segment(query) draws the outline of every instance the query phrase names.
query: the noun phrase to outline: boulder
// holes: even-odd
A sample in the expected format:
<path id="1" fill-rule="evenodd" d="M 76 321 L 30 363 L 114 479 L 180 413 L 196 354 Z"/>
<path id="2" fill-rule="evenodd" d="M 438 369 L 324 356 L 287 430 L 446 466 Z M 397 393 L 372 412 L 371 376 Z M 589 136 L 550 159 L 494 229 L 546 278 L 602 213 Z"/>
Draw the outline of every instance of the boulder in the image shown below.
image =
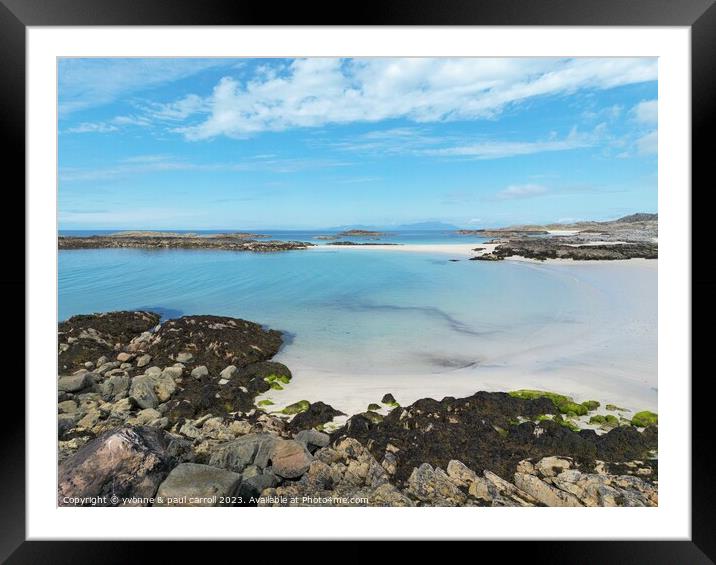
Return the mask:
<path id="1" fill-rule="evenodd" d="M 159 401 L 154 389 L 155 381 L 153 375 L 143 375 L 137 376 L 132 379 L 129 391 L 129 395 L 141 408 L 154 408 L 158 405 Z"/>
<path id="2" fill-rule="evenodd" d="M 154 391 L 159 402 L 162 403 L 168 401 L 176 389 L 176 384 L 171 372 L 168 372 L 169 368 L 168 368 L 159 376 L 153 379 Z"/>
<path id="3" fill-rule="evenodd" d="M 446 470 L 449 477 L 458 486 L 468 487 L 472 483 L 476 481 L 478 477 L 476 473 L 470 469 L 461 462 L 457 460 L 451 460 L 448 464 Z"/>
<path id="4" fill-rule="evenodd" d="M 438 506 L 457 506 L 462 504 L 466 501 L 467 497 L 449 478 L 447 474 L 440 468 L 433 468 L 429 463 L 424 463 L 413 470 L 407 482 L 408 488 L 408 493 L 414 496 L 420 500 Z"/>
<path id="5" fill-rule="evenodd" d="M 237 367 L 233 365 L 230 365 L 226 367 L 220 372 L 220 378 L 223 379 L 227 381 L 231 379 L 234 375 L 238 373 L 238 371 Z"/>
<path id="6" fill-rule="evenodd" d="M 100 393 L 104 399 L 108 401 L 115 400 L 125 397 L 128 393 L 130 385 L 130 377 L 125 373 L 121 374 L 113 375 L 100 384 Z"/>
<path id="7" fill-rule="evenodd" d="M 545 477 L 553 477 L 572 467 L 572 463 L 569 459 L 552 456 L 541 458 L 535 465 L 535 470 Z"/>
<path id="8" fill-rule="evenodd" d="M 544 505 L 554 507 L 581 507 L 583 505 L 575 495 L 561 490 L 550 485 L 535 476 L 521 473 L 515 473 L 514 478 L 514 483 L 516 487 L 527 493 Z"/>
<path id="9" fill-rule="evenodd" d="M 246 467 L 254 462 L 259 451 L 262 446 L 267 453 L 270 449 L 270 447 L 277 439 L 273 436 L 267 433 L 247 434 L 246 435 L 221 445 L 212 453 L 209 462 L 210 465 L 237 472 L 242 472 Z M 260 466 L 265 468 L 268 457 L 269 456 L 265 456 L 266 461 Z"/>
<path id="10" fill-rule="evenodd" d="M 239 490 L 239 495 L 243 500 L 242 504 L 254 506 L 257 501 L 252 499 L 257 499 L 265 489 L 276 487 L 280 483 L 279 478 L 271 472 L 267 470 L 262 471 L 256 468 L 256 472 L 249 474 L 243 473 L 242 480 Z"/>
<path id="11" fill-rule="evenodd" d="M 160 483 L 185 453 L 186 445 L 175 440 L 162 430 L 145 427 L 131 427 L 125 426 L 105 433 L 81 447 L 77 452 L 60 463 L 58 481 L 58 505 L 63 506 L 90 505 L 89 497 L 103 497 L 97 504 L 103 506 L 112 506 L 133 504 L 122 499 L 126 497 L 153 497 Z"/>
<path id="12" fill-rule="evenodd" d="M 272 467 L 273 473 L 287 479 L 291 479 L 299 477 L 305 473 L 309 467 L 312 460 L 311 454 L 302 443 L 294 440 L 288 440 L 278 439 L 273 445 L 270 452 L 269 457 Z"/>
<path id="13" fill-rule="evenodd" d="M 196 367 L 191 371 L 191 376 L 197 379 L 201 379 L 200 378 L 208 375 L 209 373 L 207 367 L 203 365 Z"/>
<path id="14" fill-rule="evenodd" d="M 191 463 L 182 463 L 172 470 L 168 477 L 160 484 L 154 506 L 175 506 L 198 507 L 226 505 L 226 502 L 222 502 L 221 497 L 233 497 L 237 495 L 241 480 L 241 475 L 227 470 L 206 465 Z"/>
<path id="15" fill-rule="evenodd" d="M 152 359 L 151 355 L 148 354 L 144 354 L 137 358 L 136 362 L 136 366 L 139 368 L 144 367 L 150 363 Z"/>
<path id="16" fill-rule="evenodd" d="M 61 376 L 58 380 L 58 390 L 62 392 L 76 392 L 91 388 L 94 384 L 94 377 L 93 373 L 85 372 L 85 373 L 67 376 Z"/>
<path id="17" fill-rule="evenodd" d="M 302 430 L 293 438 L 307 447 L 310 451 L 314 451 L 319 448 L 327 446 L 330 440 L 330 435 L 312 429 L 310 430 Z"/>
<path id="18" fill-rule="evenodd" d="M 190 362 L 193 358 L 194 357 L 192 353 L 188 352 L 181 352 L 176 355 L 176 361 L 180 363 L 185 363 L 183 364 Z"/>

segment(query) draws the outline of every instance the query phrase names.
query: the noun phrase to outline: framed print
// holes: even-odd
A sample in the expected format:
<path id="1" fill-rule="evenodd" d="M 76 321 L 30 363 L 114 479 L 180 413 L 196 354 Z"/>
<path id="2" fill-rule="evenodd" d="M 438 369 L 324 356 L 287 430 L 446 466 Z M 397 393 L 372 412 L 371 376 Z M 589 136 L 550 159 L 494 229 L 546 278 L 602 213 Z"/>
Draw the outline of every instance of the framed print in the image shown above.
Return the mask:
<path id="1" fill-rule="evenodd" d="M 26 419 L 12 419 L 5 443 L 3 557 L 12 563 L 122 558 L 120 547 L 144 541 L 415 540 L 525 541 L 506 549 L 541 560 L 710 563 L 715 555 L 707 380 L 691 355 L 705 349 L 709 330 L 692 331 L 692 314 L 709 319 L 713 282 L 703 252 L 709 204 L 692 207 L 692 184 L 705 177 L 714 92 L 714 9 L 711 3 L 492 3 L 359 9 L 353 22 L 287 11 L 282 18 L 236 6 L 149 3 L 136 10 L 107 2 L 3 2 L 0 13 L 7 162 L 25 188 L 27 277 L 6 274 L 8 292 L 26 285 L 26 379 L 7 378 L 8 398 L 25 400 Z"/>

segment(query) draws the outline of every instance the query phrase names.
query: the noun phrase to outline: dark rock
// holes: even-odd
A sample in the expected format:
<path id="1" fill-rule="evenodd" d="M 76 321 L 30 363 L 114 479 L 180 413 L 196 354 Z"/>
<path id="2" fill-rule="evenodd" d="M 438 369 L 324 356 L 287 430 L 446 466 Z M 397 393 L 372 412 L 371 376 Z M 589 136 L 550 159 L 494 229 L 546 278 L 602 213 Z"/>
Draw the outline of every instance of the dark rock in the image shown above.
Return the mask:
<path id="1" fill-rule="evenodd" d="M 391 393 L 387 393 L 382 397 L 381 402 L 384 404 L 395 404 L 396 402 L 395 398 L 394 397 Z"/>
<path id="2" fill-rule="evenodd" d="M 555 238 L 535 238 L 533 239 L 525 239 L 501 241 L 491 254 L 483 255 L 473 258 L 479 260 L 497 260 L 512 256 L 518 256 L 533 259 L 543 260 L 548 259 L 599 260 L 619 260 L 635 258 L 658 259 L 658 244 L 651 242 L 637 242 L 618 244 L 572 245 Z"/>
<path id="3" fill-rule="evenodd" d="M 291 430 L 298 431 L 305 429 L 311 429 L 331 421 L 336 417 L 346 415 L 321 401 L 310 404 L 308 410 L 298 414 L 292 419 L 289 425 Z"/>
<path id="4" fill-rule="evenodd" d="M 242 505 L 249 506 L 257 506 L 257 500 L 264 489 L 276 487 L 279 483 L 279 478 L 270 471 L 265 471 L 262 473 L 243 479 L 238 494 L 242 499 Z"/>

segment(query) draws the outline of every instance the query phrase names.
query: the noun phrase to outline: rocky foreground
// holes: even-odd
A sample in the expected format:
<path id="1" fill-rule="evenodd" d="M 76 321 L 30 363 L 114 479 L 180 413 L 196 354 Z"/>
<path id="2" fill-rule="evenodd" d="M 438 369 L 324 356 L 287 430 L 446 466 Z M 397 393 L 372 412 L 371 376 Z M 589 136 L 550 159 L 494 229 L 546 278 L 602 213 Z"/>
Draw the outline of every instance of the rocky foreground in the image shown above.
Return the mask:
<path id="1" fill-rule="evenodd" d="M 58 236 L 58 249 L 134 248 L 147 249 L 207 249 L 260 252 L 271 252 L 304 249 L 315 245 L 307 242 L 291 241 L 267 240 L 265 235 L 244 233 L 233 233 L 204 235 L 175 233 L 171 232 L 120 232 L 116 234 L 84 237 L 70 236 Z"/>
<path id="2" fill-rule="evenodd" d="M 494 261 L 516 256 L 539 260 L 552 259 L 592 260 L 619 260 L 636 258 L 653 259 L 658 258 L 658 218 L 656 214 L 634 214 L 613 221 L 605 222 L 582 222 L 571 224 L 554 224 L 546 226 L 520 226 L 487 230 L 459 230 L 459 234 L 494 238 L 487 243 L 494 244 L 493 249 L 474 256 L 473 260 Z"/>
<path id="3" fill-rule="evenodd" d="M 59 351 L 58 405 L 59 465 L 58 504 L 84 506 L 556 506 L 653 506 L 657 504 L 656 416 L 645 412 L 628 419 L 595 415 L 592 419 L 605 424 L 599 431 L 575 428 L 572 419 L 596 409 L 596 401 L 579 404 L 564 396 L 527 391 L 509 394 L 480 392 L 468 398 L 423 399 L 402 408 L 390 394 L 338 425 L 347 416 L 320 401 L 302 401 L 273 413 L 261 393 L 291 385 L 292 374 L 286 366 L 271 360 L 283 343 L 280 333 L 241 319 L 212 316 L 188 316 L 160 323 L 159 316 L 150 312 L 113 312 L 72 318 L 58 325 Z"/>

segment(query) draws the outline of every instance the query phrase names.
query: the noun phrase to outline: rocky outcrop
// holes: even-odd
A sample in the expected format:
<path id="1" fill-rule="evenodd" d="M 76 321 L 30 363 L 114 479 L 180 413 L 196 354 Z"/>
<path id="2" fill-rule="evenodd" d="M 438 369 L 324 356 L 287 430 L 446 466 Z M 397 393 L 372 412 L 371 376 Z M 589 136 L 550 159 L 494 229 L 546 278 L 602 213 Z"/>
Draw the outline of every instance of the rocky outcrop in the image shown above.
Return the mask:
<path id="1" fill-rule="evenodd" d="M 638 213 L 612 221 L 602 222 L 580 222 L 572 224 L 554 224 L 547 226 L 521 226 L 488 230 L 459 230 L 458 234 L 496 238 L 488 242 L 494 245 L 494 249 L 472 257 L 471 260 L 490 261 L 499 261 L 509 257 L 521 257 L 538 260 L 555 259 L 589 260 L 620 260 L 636 258 L 654 259 L 658 258 L 658 218 L 656 214 L 648 214 Z"/>
<path id="2" fill-rule="evenodd" d="M 651 242 L 641 242 L 614 244 L 586 244 L 582 242 L 570 243 L 564 239 L 552 238 L 497 240 L 489 243 L 498 243 L 493 252 L 474 256 L 474 260 L 490 261 L 503 259 L 514 256 L 538 260 L 553 259 L 594 260 L 620 260 L 636 258 L 651 259 L 658 259 L 658 244 Z"/>

